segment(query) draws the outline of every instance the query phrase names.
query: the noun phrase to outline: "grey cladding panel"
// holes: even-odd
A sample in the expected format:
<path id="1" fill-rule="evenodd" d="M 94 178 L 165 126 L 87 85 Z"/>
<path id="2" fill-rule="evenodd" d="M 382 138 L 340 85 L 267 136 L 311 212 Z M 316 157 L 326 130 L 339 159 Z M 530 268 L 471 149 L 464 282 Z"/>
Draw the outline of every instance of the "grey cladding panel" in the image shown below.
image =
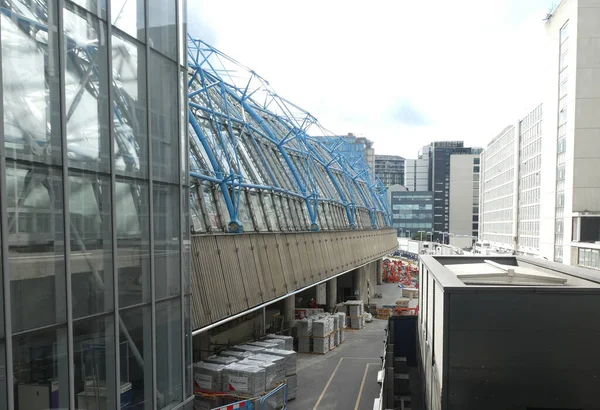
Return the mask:
<path id="1" fill-rule="evenodd" d="M 238 258 L 241 270 L 245 280 L 245 285 L 248 302 L 251 307 L 262 303 L 265 301 L 264 296 L 265 282 L 262 274 L 259 275 L 252 248 L 250 237 L 247 235 L 234 235 L 236 246 L 238 250 Z"/>
<path id="2" fill-rule="evenodd" d="M 325 266 L 325 273 L 326 277 L 332 276 L 333 272 L 333 265 L 331 252 L 330 247 L 330 233 L 324 233 L 321 237 L 322 253 Z"/>
<path id="3" fill-rule="evenodd" d="M 289 241 L 294 239 L 294 234 L 286 234 L 284 235 L 277 235 L 277 245 L 282 266 L 282 271 L 288 291 L 294 290 L 298 288 L 298 281 L 295 276 L 290 250 L 291 245 Z"/>
<path id="4" fill-rule="evenodd" d="M 255 262 L 259 276 L 262 276 L 264 285 L 263 292 L 263 299 L 266 301 L 276 298 L 276 291 L 265 246 L 264 235 L 250 235 Z"/>
<path id="5" fill-rule="evenodd" d="M 241 270 L 238 259 L 238 253 L 235 241 L 235 236 L 216 236 L 221 262 L 223 275 L 227 289 L 227 293 L 229 300 L 229 305 L 232 313 L 238 313 L 249 308 L 248 300 L 245 287 L 246 278 L 247 272 Z"/>
<path id="6" fill-rule="evenodd" d="M 216 237 L 208 236 L 203 237 L 199 237 L 199 243 L 203 252 L 202 257 L 198 258 L 197 272 L 201 275 L 204 288 L 199 291 L 204 291 L 208 305 L 209 313 L 212 322 L 222 319 L 232 314 L 231 310 L 228 303 L 224 303 L 228 298 L 223 275 L 219 251 L 216 242 Z"/>
<path id="7" fill-rule="evenodd" d="M 294 274 L 298 282 L 298 287 L 305 287 L 308 283 L 307 279 L 308 273 L 304 268 L 302 261 L 301 255 L 306 255 L 305 253 L 301 254 L 300 245 L 301 235 L 295 234 L 289 235 L 290 246 L 290 250 L 292 267 L 294 270 Z"/>
<path id="8" fill-rule="evenodd" d="M 192 267 L 191 272 L 192 278 L 192 326 L 194 330 L 211 323 L 209 312 L 209 306 L 206 299 L 205 288 L 202 276 L 199 271 L 200 261 L 203 256 L 204 252 L 200 242 L 199 238 L 195 237 L 192 240 L 192 256 L 191 261 Z"/>
<path id="9" fill-rule="evenodd" d="M 299 248 L 301 256 L 303 269 L 306 273 L 306 278 L 309 284 L 314 283 L 318 275 L 318 266 L 314 257 L 314 247 L 310 235 L 303 234 L 303 235 L 298 234 L 297 236 L 299 240 Z"/>
<path id="10" fill-rule="evenodd" d="M 276 234 L 267 234 L 263 236 L 267 258 L 267 262 L 269 263 L 274 284 L 276 297 L 284 295 L 287 291 L 284 275 L 278 248 L 277 238 Z"/>
<path id="11" fill-rule="evenodd" d="M 323 246 L 322 237 L 319 235 L 312 239 L 312 243 L 313 241 L 315 259 L 317 263 L 318 273 L 316 276 L 316 281 L 318 281 L 326 278 L 325 269 L 326 271 L 323 255 Z"/>

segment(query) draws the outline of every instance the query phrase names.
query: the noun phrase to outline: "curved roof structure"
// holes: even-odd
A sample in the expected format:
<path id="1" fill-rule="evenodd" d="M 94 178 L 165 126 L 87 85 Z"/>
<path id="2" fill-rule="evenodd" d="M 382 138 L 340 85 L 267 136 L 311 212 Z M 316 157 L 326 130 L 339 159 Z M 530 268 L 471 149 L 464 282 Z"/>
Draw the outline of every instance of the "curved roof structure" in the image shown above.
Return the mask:
<path id="1" fill-rule="evenodd" d="M 189 92 L 189 135 L 190 173 L 192 177 L 192 228 L 196 233 L 227 230 L 231 232 L 260 231 L 368 229 L 389 227 L 391 223 L 386 190 L 361 155 L 352 157 L 340 151 L 347 142 L 324 129 L 311 114 L 275 93 L 267 81 L 253 71 L 201 40 L 188 38 Z"/>

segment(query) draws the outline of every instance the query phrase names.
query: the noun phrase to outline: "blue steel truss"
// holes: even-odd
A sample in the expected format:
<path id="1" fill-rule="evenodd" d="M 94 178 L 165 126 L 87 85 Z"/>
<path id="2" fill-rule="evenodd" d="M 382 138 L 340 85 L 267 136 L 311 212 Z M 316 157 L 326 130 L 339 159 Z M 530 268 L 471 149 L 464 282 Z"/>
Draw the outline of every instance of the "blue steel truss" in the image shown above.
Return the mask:
<path id="1" fill-rule="evenodd" d="M 362 156 L 352 157 L 338 149 L 346 142 L 324 129 L 310 113 L 277 94 L 265 79 L 250 69 L 201 40 L 189 37 L 188 41 L 190 149 L 190 173 L 193 179 L 192 196 L 196 188 L 198 200 L 204 204 L 198 208 L 198 218 L 210 221 L 213 217 L 205 215 L 213 208 L 225 208 L 228 216 L 227 231 L 235 233 L 243 232 L 246 225 L 251 224 L 254 231 L 266 230 L 377 229 L 391 226 L 391 218 L 386 189 L 375 175 Z M 268 206 L 274 203 L 279 221 L 270 221 L 266 216 L 271 210 L 253 206 L 252 195 L 269 195 Z M 319 137 L 311 136 L 311 131 L 326 136 Z"/>

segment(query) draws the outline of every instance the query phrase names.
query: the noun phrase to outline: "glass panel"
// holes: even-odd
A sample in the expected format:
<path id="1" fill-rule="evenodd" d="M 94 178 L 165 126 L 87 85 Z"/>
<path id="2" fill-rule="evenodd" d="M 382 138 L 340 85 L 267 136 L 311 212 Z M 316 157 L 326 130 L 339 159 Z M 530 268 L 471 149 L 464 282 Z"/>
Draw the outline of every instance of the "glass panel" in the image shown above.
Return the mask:
<path id="1" fill-rule="evenodd" d="M 184 66 L 188 65 L 187 64 L 187 4 L 187 0 L 178 0 L 179 3 L 178 8 L 179 12 L 178 21 L 179 48 L 179 63 Z"/>
<path id="2" fill-rule="evenodd" d="M 69 166 L 89 170 L 109 172 L 110 162 L 108 109 L 108 55 L 105 24 L 96 17 L 68 3 L 64 11 L 65 34 L 72 40 L 65 42 L 65 80 L 67 145 L 69 153 Z"/>
<path id="3" fill-rule="evenodd" d="M 69 204 L 71 235 L 71 269 L 73 312 L 75 318 L 113 310 L 112 291 L 113 287 L 111 211 L 110 182 L 108 177 L 94 177 L 87 174 L 71 172 L 69 179 L 69 185 L 70 193 Z"/>
<path id="4" fill-rule="evenodd" d="M 186 351 L 185 352 L 186 377 L 185 386 L 185 397 L 193 396 L 193 356 L 191 328 L 191 303 L 190 296 L 186 295 L 184 298 L 184 330 L 186 339 L 185 344 Z"/>
<path id="5" fill-rule="evenodd" d="M 112 24 L 138 40 L 145 42 L 144 17 L 144 0 L 111 0 L 111 14 Z"/>
<path id="6" fill-rule="evenodd" d="M 266 214 L 269 224 L 271 230 L 275 231 L 279 231 L 278 218 L 271 194 L 265 193 L 266 194 L 261 194 L 264 205 L 263 209 L 265 210 Z"/>
<path id="7" fill-rule="evenodd" d="M 178 297 L 167 301 L 156 304 L 156 325 L 157 389 L 156 398 L 159 409 L 170 408 L 170 405 L 181 402 L 183 392 L 182 369 L 182 344 L 181 301 Z"/>
<path id="8" fill-rule="evenodd" d="M 102 19 L 106 19 L 106 0 L 70 0 L 89 11 L 97 16 L 101 17 Z"/>
<path id="9" fill-rule="evenodd" d="M 191 217 L 190 226 L 192 233 L 197 233 L 206 232 L 206 226 L 201 204 L 201 199 L 198 194 L 195 188 L 190 195 L 189 199 L 190 217 Z M 183 224 L 182 227 L 186 227 Z"/>
<path id="10" fill-rule="evenodd" d="M 119 284 L 119 306 L 124 307 L 144 302 L 151 301 L 149 256 L 150 252 L 149 237 L 149 198 L 148 183 L 141 181 L 131 180 L 127 181 L 119 179 L 116 183 L 116 207 L 118 211 L 116 216 L 117 226 L 117 261 Z"/>
<path id="11" fill-rule="evenodd" d="M 31 399 L 41 397 L 44 402 L 48 403 L 47 408 L 60 409 L 69 408 L 69 395 L 67 341 L 67 330 L 65 326 L 54 330 L 28 333 L 22 336 L 13 338 L 13 347 L 12 351 L 15 392 L 15 401 L 19 404 L 18 408 L 30 409 L 35 407 L 27 405 Z"/>
<path id="12" fill-rule="evenodd" d="M 6 176 L 6 203 L 8 215 L 9 262 L 11 281 L 12 331 L 17 332 L 56 323 L 64 323 L 66 319 L 66 289 L 64 255 L 62 176 L 60 171 L 43 165 L 22 165 L 7 161 Z"/>
<path id="13" fill-rule="evenodd" d="M 206 185 L 202 185 L 203 203 L 206 207 L 207 215 L 210 225 L 213 230 L 223 230 L 223 225 L 215 204 L 213 194 L 213 190 L 210 186 Z"/>
<path id="14" fill-rule="evenodd" d="M 283 231 L 288 230 L 287 225 L 287 224 L 281 202 L 281 197 L 277 195 L 273 195 L 273 199 L 275 206 L 275 210 L 281 231 Z"/>
<path id="15" fill-rule="evenodd" d="M 88 320 L 76 321 L 73 326 L 74 368 L 74 386 L 76 398 L 76 409 L 86 409 L 111 410 L 120 407 L 115 405 L 116 373 L 116 352 L 114 340 L 114 314 L 105 317 Z M 130 393 L 129 375 L 126 371 L 122 371 L 120 376 L 121 380 L 121 391 Z M 122 341 L 120 348 L 121 360 L 125 360 L 128 356 L 127 347 L 127 341 Z M 128 370 L 124 366 L 121 370 Z"/>
<path id="16" fill-rule="evenodd" d="M 267 225 L 262 210 L 262 206 L 260 202 L 260 198 L 258 192 L 253 192 L 249 194 L 250 201 L 250 205 L 251 209 L 255 216 L 257 227 L 256 226 L 257 231 L 267 231 Z"/>
<path id="17" fill-rule="evenodd" d="M 174 60 L 176 60 L 178 51 L 177 49 L 176 8 L 175 0 L 154 0 L 148 2 L 149 23 L 148 34 L 151 47 Z"/>
<path id="18" fill-rule="evenodd" d="M 187 70 L 179 70 L 179 88 L 178 92 L 179 100 L 179 128 L 180 150 L 180 163 L 182 174 L 182 185 L 189 185 L 190 181 L 189 168 L 189 161 L 187 160 L 189 156 L 189 152 L 187 140 L 188 136 L 188 129 L 190 128 L 187 115 L 188 110 L 187 97 L 188 96 L 187 89 Z"/>
<path id="19" fill-rule="evenodd" d="M 127 341 L 126 356 L 120 360 L 120 374 L 129 374 L 129 380 L 131 383 L 131 405 L 126 409 L 143 409 L 148 410 L 152 409 L 153 392 L 152 383 L 152 333 L 151 310 L 149 305 L 127 310 L 121 312 L 120 337 L 120 341 Z"/>
<path id="20" fill-rule="evenodd" d="M 289 207 L 288 199 L 284 197 L 281 197 L 281 201 L 283 206 L 283 210 L 286 222 L 287 222 L 288 228 L 291 232 L 291 230 L 295 230 L 294 223 L 290 210 L 290 205 Z"/>
<path id="21" fill-rule="evenodd" d="M 113 90 L 113 97 L 114 119 L 113 123 L 115 135 L 115 172 L 122 175 L 146 177 L 148 172 L 148 143 L 146 97 L 146 56 L 144 47 L 133 43 L 113 34 L 112 39 L 113 78 L 112 86 Z M 127 0 L 128 4 L 136 0 Z"/>
<path id="22" fill-rule="evenodd" d="M 55 164 L 61 164 L 60 109 L 59 73 L 56 65 L 58 60 L 57 31 L 52 29 L 47 36 L 47 42 L 35 41 L 38 31 L 24 21 L 10 18 L 4 13 L 0 13 L 2 77 L 2 95 L 4 111 L 4 143 L 6 157 Z M 42 13 L 37 14 L 38 2 L 32 2 L 28 5 L 18 2 L 18 10 L 14 10 L 31 21 L 38 21 L 45 25 L 57 26 L 56 13 L 51 11 L 45 19 Z"/>
<path id="23" fill-rule="evenodd" d="M 243 225 L 245 231 L 254 231 L 255 229 L 250 213 L 248 206 L 248 202 L 245 191 L 240 191 L 239 212 L 239 218 Z"/>
<path id="24" fill-rule="evenodd" d="M 179 183 L 179 146 L 177 100 L 178 80 L 178 73 L 176 64 L 156 53 L 151 51 L 149 59 L 149 81 L 152 86 L 150 90 L 150 131 L 152 142 L 152 161 L 153 179 L 165 182 Z"/>
<path id="25" fill-rule="evenodd" d="M 179 186 L 159 184 L 155 183 L 153 188 L 154 236 L 155 279 L 156 299 L 160 299 L 168 296 L 180 294 L 181 292 L 180 273 L 180 244 L 179 191 Z"/>

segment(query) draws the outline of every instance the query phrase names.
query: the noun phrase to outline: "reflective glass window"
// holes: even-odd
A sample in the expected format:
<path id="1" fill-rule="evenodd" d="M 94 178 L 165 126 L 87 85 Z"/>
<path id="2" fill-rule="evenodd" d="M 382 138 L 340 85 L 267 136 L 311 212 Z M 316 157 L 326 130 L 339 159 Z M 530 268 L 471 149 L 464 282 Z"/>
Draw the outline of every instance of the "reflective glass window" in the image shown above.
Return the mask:
<path id="1" fill-rule="evenodd" d="M 168 296 L 181 294 L 180 269 L 180 224 L 179 201 L 179 186 L 153 183 L 153 209 L 154 231 L 154 260 L 156 299 L 160 299 Z"/>
<path id="2" fill-rule="evenodd" d="M 210 227 L 215 230 L 219 230 L 223 229 L 223 224 L 215 203 L 213 194 L 214 190 L 210 186 L 206 185 L 202 185 L 203 204 L 206 208 L 206 215 Z"/>
<path id="3" fill-rule="evenodd" d="M 156 304 L 156 365 L 157 385 L 156 398 L 159 409 L 170 408 L 174 404 L 182 401 L 183 392 L 182 367 L 182 341 L 183 333 L 181 317 L 181 299 L 176 298 L 161 302 Z"/>
<path id="4" fill-rule="evenodd" d="M 178 72 L 176 64 L 155 52 L 151 52 L 149 58 L 149 76 L 148 80 L 151 84 L 149 100 L 150 104 L 150 132 L 152 143 L 152 163 L 153 179 L 161 181 L 179 183 L 179 145 L 177 99 L 178 81 Z"/>
<path id="5" fill-rule="evenodd" d="M 265 212 L 268 223 L 270 229 L 274 231 L 279 231 L 278 217 L 277 213 L 271 194 L 264 193 L 261 194 L 264 205 L 263 208 Z"/>
<path id="6" fill-rule="evenodd" d="M 70 0 L 78 5 L 84 8 L 90 12 L 102 18 L 102 19 L 106 19 L 106 4 L 107 4 L 106 0 Z"/>
<path id="7" fill-rule="evenodd" d="M 244 227 L 244 231 L 254 231 L 255 227 L 251 217 L 247 199 L 245 191 L 240 192 L 239 211 L 239 217 Z"/>
<path id="8" fill-rule="evenodd" d="M 151 47 L 174 60 L 177 60 L 178 51 L 176 45 L 177 39 L 176 16 L 176 0 L 153 0 L 148 2 L 148 16 L 149 20 L 148 35 L 148 41 Z"/>
<path id="9" fill-rule="evenodd" d="M 111 0 L 111 14 L 112 24 L 129 35 L 143 42 L 145 42 L 144 0 Z"/>
<path id="10" fill-rule="evenodd" d="M 115 206 L 118 211 L 116 215 L 117 229 L 117 263 L 119 286 L 119 306 L 124 307 L 150 301 L 151 300 L 149 254 L 150 256 L 149 229 L 149 190 L 147 182 L 134 180 L 117 179 L 115 187 Z"/>
<path id="11" fill-rule="evenodd" d="M 122 175 L 146 177 L 148 170 L 148 143 L 146 97 L 146 59 L 145 48 L 113 33 L 112 40 L 113 78 L 112 76 L 114 118 L 113 123 L 115 139 L 115 172 Z M 128 0 L 128 3 L 136 1 Z"/>
<path id="12" fill-rule="evenodd" d="M 267 225 L 260 200 L 259 194 L 257 192 L 253 192 L 249 194 L 250 202 L 250 208 L 252 211 L 254 213 L 257 225 L 256 230 L 259 231 L 267 231 Z"/>
<path id="13" fill-rule="evenodd" d="M 70 167 L 95 171 L 110 172 L 110 159 L 108 85 L 109 80 L 108 69 L 108 53 L 106 37 L 106 24 L 95 16 L 75 6 L 67 4 L 63 14 L 64 18 L 65 35 L 67 39 L 65 43 L 65 97 L 67 144 L 69 163 Z"/>

